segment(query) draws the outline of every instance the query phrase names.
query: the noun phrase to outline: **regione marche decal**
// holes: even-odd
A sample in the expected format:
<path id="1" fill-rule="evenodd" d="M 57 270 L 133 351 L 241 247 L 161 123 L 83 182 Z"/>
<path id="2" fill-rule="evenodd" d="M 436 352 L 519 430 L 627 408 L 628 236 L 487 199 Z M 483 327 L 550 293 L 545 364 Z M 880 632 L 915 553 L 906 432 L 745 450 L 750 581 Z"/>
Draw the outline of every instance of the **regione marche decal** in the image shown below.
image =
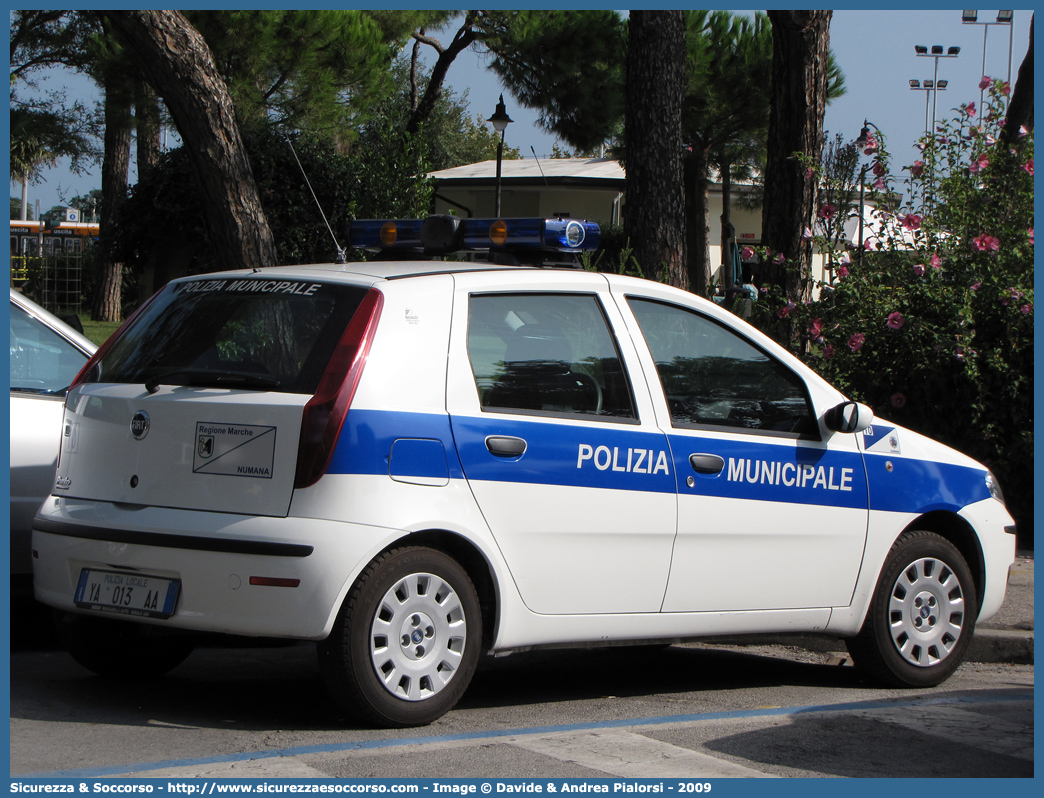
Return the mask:
<path id="1" fill-rule="evenodd" d="M 273 475 L 276 433 L 276 427 L 269 426 L 197 422 L 196 428 L 193 473 L 202 474 L 271 479 Z"/>

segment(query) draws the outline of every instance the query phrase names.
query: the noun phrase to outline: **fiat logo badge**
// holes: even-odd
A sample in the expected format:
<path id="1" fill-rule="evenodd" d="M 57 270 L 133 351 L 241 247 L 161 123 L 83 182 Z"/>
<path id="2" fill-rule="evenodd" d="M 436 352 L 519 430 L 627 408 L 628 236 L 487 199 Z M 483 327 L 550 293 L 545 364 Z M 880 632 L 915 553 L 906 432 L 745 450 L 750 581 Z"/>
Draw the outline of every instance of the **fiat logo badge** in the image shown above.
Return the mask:
<path id="1" fill-rule="evenodd" d="M 147 412 L 143 410 L 139 410 L 133 416 L 130 423 L 130 431 L 135 440 L 143 440 L 147 435 L 150 428 L 150 418 Z"/>

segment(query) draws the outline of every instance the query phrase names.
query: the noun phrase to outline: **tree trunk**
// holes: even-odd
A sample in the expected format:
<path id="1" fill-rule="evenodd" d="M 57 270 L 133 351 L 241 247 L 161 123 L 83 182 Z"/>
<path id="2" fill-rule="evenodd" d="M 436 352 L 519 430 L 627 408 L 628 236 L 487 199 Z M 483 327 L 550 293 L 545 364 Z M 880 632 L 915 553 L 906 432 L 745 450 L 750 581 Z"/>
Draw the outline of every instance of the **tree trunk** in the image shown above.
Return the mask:
<path id="1" fill-rule="evenodd" d="M 1032 131 L 1033 127 L 1034 105 L 1034 57 L 1033 53 L 1034 45 L 1034 15 L 1031 19 L 1028 50 L 1019 69 L 1016 81 L 1006 115 L 1003 137 L 1006 143 L 1016 143 L 1019 139 L 1019 129 L 1023 126 Z"/>
<path id="2" fill-rule="evenodd" d="M 215 66 L 209 49 L 202 37 L 180 12 L 156 10 L 104 11 L 103 12 L 156 91 L 164 100 L 192 160 L 201 193 L 202 206 L 222 268 L 246 268 L 271 266 L 276 264 L 276 249 L 235 119 L 234 110 L 226 87 Z"/>
<path id="3" fill-rule="evenodd" d="M 694 145 L 691 155 L 684 158 L 686 241 L 686 249 L 689 291 L 708 298 L 711 294 L 712 266 L 710 259 L 709 163 L 707 150 L 699 145 Z"/>
<path id="4" fill-rule="evenodd" d="M 811 224 L 815 200 L 815 181 L 806 175 L 806 166 L 798 159 L 805 156 L 812 163 L 819 163 L 824 141 L 823 122 L 828 88 L 829 28 L 832 11 L 776 11 L 767 12 L 773 29 L 773 77 L 762 227 L 762 243 L 774 255 L 781 253 L 791 266 L 777 266 L 771 257 L 768 272 L 770 282 L 782 288 L 788 300 L 797 304 L 811 297 L 811 244 L 802 240 L 803 229 Z M 791 332 L 788 327 L 779 332 L 779 340 L 788 340 Z"/>
<path id="5" fill-rule="evenodd" d="M 158 163 L 161 151 L 161 133 L 159 104 L 154 90 L 143 81 L 139 81 L 136 88 L 135 107 L 135 120 L 137 151 L 136 156 L 139 181 L 143 177 Z"/>
<path id="6" fill-rule="evenodd" d="M 685 27 L 681 11 L 630 11 L 630 32 L 627 61 L 625 128 L 627 206 L 624 229 L 646 278 L 656 279 L 664 267 L 672 284 L 686 289 L 689 283 L 685 253 L 685 208 L 683 184 L 681 119 L 685 80 Z"/>
<path id="7" fill-rule="evenodd" d="M 122 317 L 122 284 L 124 264 L 114 259 L 113 236 L 119 211 L 127 195 L 131 141 L 131 95 L 126 89 L 128 83 L 119 75 L 105 78 L 104 117 L 105 121 L 100 214 L 100 236 L 97 266 L 98 278 L 92 310 L 92 319 L 96 321 L 119 321 Z"/>

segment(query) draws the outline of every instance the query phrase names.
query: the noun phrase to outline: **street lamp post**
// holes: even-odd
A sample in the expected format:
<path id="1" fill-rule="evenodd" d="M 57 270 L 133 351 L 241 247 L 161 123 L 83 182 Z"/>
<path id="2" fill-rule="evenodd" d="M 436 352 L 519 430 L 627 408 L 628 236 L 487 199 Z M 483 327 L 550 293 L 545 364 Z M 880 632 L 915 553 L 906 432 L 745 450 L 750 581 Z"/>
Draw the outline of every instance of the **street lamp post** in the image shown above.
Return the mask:
<path id="1" fill-rule="evenodd" d="M 935 62 L 933 80 L 933 84 L 938 84 L 938 64 L 940 58 L 956 58 L 960 52 L 960 46 L 951 46 L 944 51 L 943 45 L 933 45 L 929 53 L 929 48 L 923 45 L 915 45 L 915 53 L 917 57 L 926 57 L 933 58 Z M 937 95 L 933 92 L 931 126 L 934 131 L 936 115 L 936 105 Z"/>
<path id="2" fill-rule="evenodd" d="M 909 82 L 910 89 L 914 91 L 924 91 L 926 104 L 925 115 L 925 132 L 927 136 L 930 132 L 928 116 L 929 104 L 932 94 L 932 92 L 945 90 L 948 84 L 948 80 L 937 80 L 926 79 L 922 82 L 912 78 Z"/>
<path id="3" fill-rule="evenodd" d="M 501 214 L 501 189 L 502 157 L 505 131 L 508 124 L 513 121 L 506 112 L 502 93 L 494 113 L 487 121 L 492 124 L 496 132 L 500 133 L 497 149 L 496 180 L 495 197 L 495 217 L 499 218 Z"/>
<path id="4" fill-rule="evenodd" d="M 858 243 L 858 264 L 862 266 L 864 246 L 865 196 L 865 176 L 871 164 L 867 163 L 862 166 L 860 171 Z M 877 148 L 877 143 L 871 144 L 873 140 L 870 131 L 871 126 L 877 133 L 878 137 L 882 136 L 880 129 L 874 124 L 864 118 L 864 125 L 855 143 L 856 148 L 864 155 L 874 152 Z"/>
<path id="5" fill-rule="evenodd" d="M 997 25 L 1007 25 L 1009 29 L 1009 42 L 1008 55 L 1007 82 L 1010 83 L 1011 77 L 1011 60 L 1013 37 L 1013 22 L 1014 10 L 999 10 L 995 22 L 978 22 L 978 10 L 962 10 L 962 23 L 982 25 L 984 29 L 982 67 L 982 76 L 985 77 L 986 73 L 987 37 L 989 27 Z M 980 108 L 982 103 L 984 90 L 980 90 Z"/>

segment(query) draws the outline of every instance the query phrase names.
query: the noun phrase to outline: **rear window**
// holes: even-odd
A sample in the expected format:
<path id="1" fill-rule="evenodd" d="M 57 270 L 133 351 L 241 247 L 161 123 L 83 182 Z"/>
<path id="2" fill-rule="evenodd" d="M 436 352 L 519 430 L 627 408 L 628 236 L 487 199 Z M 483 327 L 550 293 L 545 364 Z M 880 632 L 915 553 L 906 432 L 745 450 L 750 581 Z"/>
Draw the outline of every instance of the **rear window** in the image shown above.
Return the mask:
<path id="1" fill-rule="evenodd" d="M 114 343 L 86 381 L 91 382 L 142 384 L 154 391 L 159 384 L 250 389 L 313 394 L 330 357 L 368 289 L 361 286 L 258 278 L 201 280 L 169 285 L 150 305 L 139 320 Z"/>

